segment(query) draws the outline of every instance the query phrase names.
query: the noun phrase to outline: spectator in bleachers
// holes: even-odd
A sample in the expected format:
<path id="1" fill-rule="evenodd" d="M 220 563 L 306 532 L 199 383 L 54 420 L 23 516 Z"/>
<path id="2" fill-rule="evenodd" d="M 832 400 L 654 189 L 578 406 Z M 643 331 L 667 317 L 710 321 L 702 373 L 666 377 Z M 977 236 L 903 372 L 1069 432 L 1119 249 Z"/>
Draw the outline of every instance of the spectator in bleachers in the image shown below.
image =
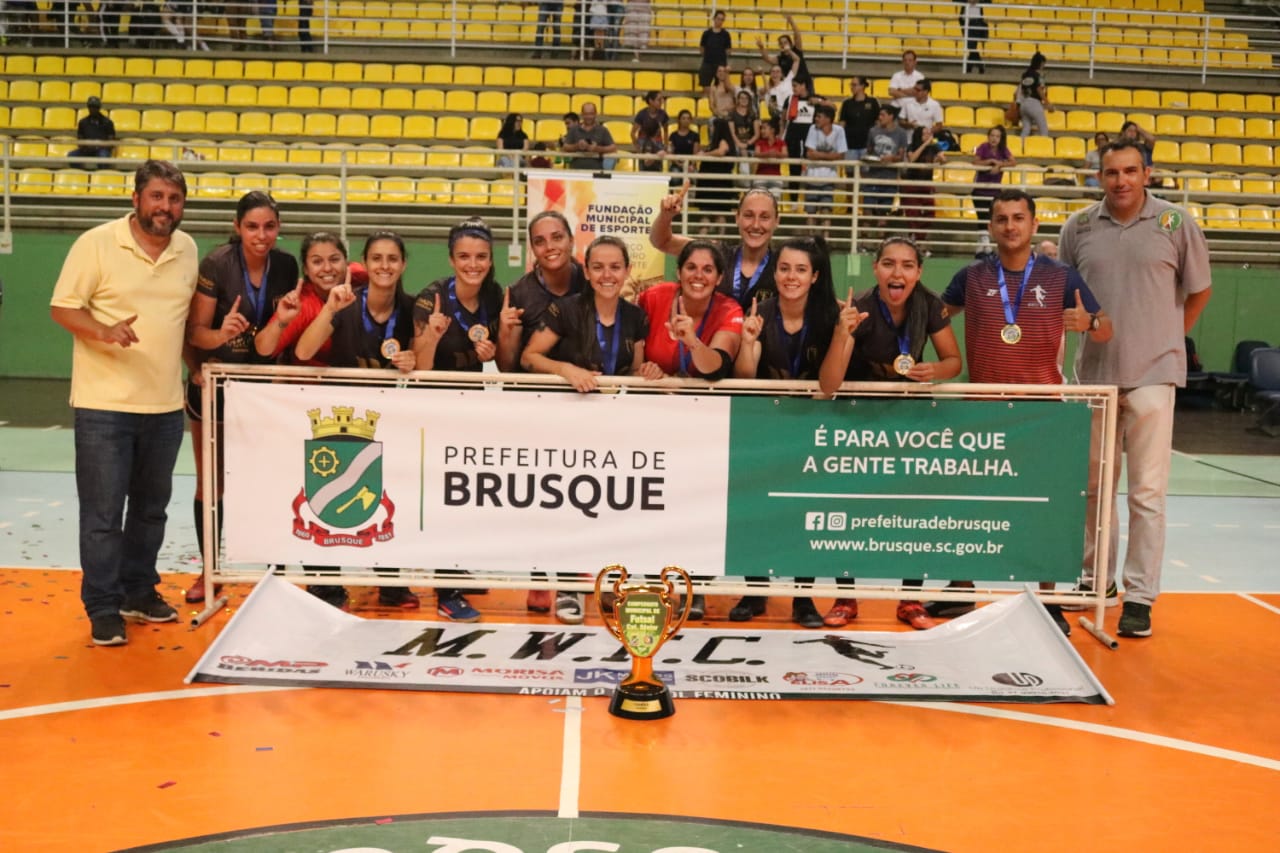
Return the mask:
<path id="1" fill-rule="evenodd" d="M 785 130 L 786 113 L 785 106 L 792 94 L 792 83 L 795 75 L 784 75 L 779 65 L 772 65 L 769 70 L 769 82 L 765 100 L 768 111 L 768 116 L 779 120 L 781 129 Z"/>
<path id="2" fill-rule="evenodd" d="M 791 35 L 784 34 L 779 36 L 776 63 L 781 69 L 783 76 L 793 76 L 797 80 L 805 81 L 811 90 L 813 89 L 813 78 L 802 51 L 801 44 L 801 35 L 792 16 L 788 13 L 786 21 L 791 30 Z M 757 37 L 757 43 L 764 61 L 770 65 L 775 64 L 775 59 L 769 52 L 763 38 Z"/>
<path id="3" fill-rule="evenodd" d="M 192 26 L 192 3 L 188 0 L 185 2 L 164 2 L 161 7 L 161 18 L 164 28 L 174 37 L 179 47 L 188 47 L 188 34 L 190 34 L 189 46 L 193 50 L 208 51 L 209 47 L 204 41 L 198 38 L 195 30 Z"/>
<path id="4" fill-rule="evenodd" d="M 1016 161 L 1008 146 L 1006 129 L 1001 125 L 997 125 L 988 132 L 987 140 L 978 146 L 974 154 L 973 163 L 977 170 L 973 181 L 980 185 L 973 190 L 973 198 L 978 217 L 977 226 L 984 231 L 983 243 L 987 243 L 986 232 L 989 224 L 992 206 L 999 192 L 999 185 L 1003 182 L 1005 169 L 1016 165 Z"/>
<path id="5" fill-rule="evenodd" d="M 822 100 L 812 96 L 805 82 L 793 79 L 792 86 L 793 91 L 785 106 L 786 123 L 784 136 L 789 158 L 798 160 L 803 159 L 805 152 L 805 143 L 814 120 L 814 110 Z M 789 164 L 788 173 L 793 177 L 800 174 L 804 167 L 799 164 Z M 798 209 L 800 187 L 794 181 L 791 187 L 793 199 Z"/>
<path id="6" fill-rule="evenodd" d="M 700 154 L 702 149 L 700 133 L 693 125 L 693 114 L 685 108 L 677 115 L 677 129 L 668 135 L 667 150 L 672 159 L 670 169 L 671 173 L 687 173 L 696 171 L 696 166 L 686 158 Z M 673 187 L 680 182 L 680 178 L 674 174 L 671 180 Z"/>
<path id="7" fill-rule="evenodd" d="M 749 94 L 745 91 L 739 90 L 736 96 L 735 108 L 729 115 L 739 153 L 745 157 L 751 154 L 759 137 L 760 127 L 760 121 L 752 106 Z M 742 171 L 745 175 L 750 173 L 750 164 L 744 163 Z"/>
<path id="8" fill-rule="evenodd" d="M 709 142 L 702 155 L 714 158 L 700 162 L 696 196 L 698 209 L 708 216 L 703 226 L 714 225 L 717 229 L 727 224 L 730 211 L 733 207 L 734 183 L 731 176 L 737 165 L 728 159 L 739 156 L 731 124 L 727 118 L 714 118 L 710 124 Z"/>
<path id="9" fill-rule="evenodd" d="M 753 110 L 757 116 L 761 116 L 761 96 L 756 71 L 749 66 L 745 66 L 740 74 L 740 80 L 735 93 L 740 92 L 746 92 L 751 99 Z"/>
<path id="10" fill-rule="evenodd" d="M 558 53 L 561 46 L 561 28 L 564 0 L 540 0 L 535 25 L 534 48 L 531 58 L 536 59 L 542 58 L 544 54 L 544 35 L 549 33 L 550 37 L 548 41 L 546 55 L 551 55 L 553 51 Z"/>
<path id="11" fill-rule="evenodd" d="M 864 176 L 867 182 L 863 194 L 866 215 L 880 230 L 885 227 L 895 190 L 891 183 L 900 179 L 902 172 L 895 164 L 904 162 L 911 135 L 898 124 L 898 108 L 893 104 L 884 104 L 881 108 L 876 125 L 869 131 L 864 160 L 877 165 L 864 166 Z"/>
<path id="12" fill-rule="evenodd" d="M 1101 168 L 1101 151 L 1109 142 L 1109 136 L 1104 132 L 1097 132 L 1094 137 L 1095 147 L 1086 153 L 1084 168 L 1088 169 L 1090 173 L 1084 177 L 1084 185 L 1088 187 L 1099 188 L 1098 172 Z"/>
<path id="13" fill-rule="evenodd" d="M 569 168 L 595 171 L 611 169 L 616 158 L 605 158 L 604 155 L 616 153 L 617 146 L 609 130 L 597 121 L 598 115 L 597 106 L 593 103 L 585 103 L 581 109 L 581 119 L 579 123 L 569 125 L 569 113 L 566 117 L 567 130 L 562 142 L 562 150 L 578 155 L 572 158 L 569 163 Z"/>
<path id="14" fill-rule="evenodd" d="M 775 201 L 780 204 L 784 185 L 781 175 L 781 165 L 777 161 L 787 156 L 785 141 L 780 138 L 778 120 L 773 118 L 760 121 L 760 136 L 756 143 L 754 153 L 756 158 L 755 169 L 756 179 L 753 186 L 765 189 L 774 197 Z"/>
<path id="15" fill-rule="evenodd" d="M 588 12 L 589 18 L 588 24 L 593 38 L 594 49 L 591 58 L 597 60 L 604 60 L 606 56 L 606 37 L 609 30 L 609 23 L 608 4 L 603 0 L 591 0 Z"/>
<path id="16" fill-rule="evenodd" d="M 736 97 L 736 89 L 732 83 L 729 69 L 727 65 L 716 69 L 714 81 L 708 86 L 706 91 L 709 109 L 713 117 L 727 117 L 734 108 Z"/>
<path id="17" fill-rule="evenodd" d="M 931 96 L 932 84 L 928 79 L 922 78 L 915 84 L 913 97 L 901 109 L 899 121 L 906 129 L 929 128 L 935 135 L 943 128 L 944 112 L 938 101 Z"/>
<path id="18" fill-rule="evenodd" d="M 223 4 L 224 11 L 230 37 L 232 42 L 231 49 L 236 50 L 243 50 L 247 45 L 247 20 L 252 16 L 254 3 L 247 0 L 236 0 L 232 2 L 227 2 Z"/>
<path id="19" fill-rule="evenodd" d="M 643 157 L 638 161 L 638 168 L 642 171 L 662 171 L 662 162 L 661 155 L 666 149 L 666 131 L 671 119 L 664 109 L 665 97 L 660 91 L 651 91 L 645 94 L 646 106 L 635 115 L 631 128 L 631 139 L 635 152 Z"/>
<path id="20" fill-rule="evenodd" d="M 902 211 L 910 226 L 914 228 L 913 236 L 917 243 L 922 243 L 926 235 L 922 226 L 924 220 L 935 218 L 933 181 L 935 177 L 935 166 L 945 164 L 945 156 L 929 127 L 918 127 L 913 131 L 912 142 L 906 157 L 909 165 L 902 174 L 903 181 L 914 182 L 900 190 Z M 923 250 L 926 257 L 932 252 Z"/>
<path id="21" fill-rule="evenodd" d="M 107 158 L 111 157 L 115 146 L 116 134 L 114 122 L 102 112 L 101 100 L 96 96 L 90 96 L 86 103 L 88 114 L 78 122 L 77 133 L 78 147 L 71 152 L 69 156 L 74 157 Z M 81 167 L 92 171 L 98 168 L 97 164 L 86 164 Z"/>
<path id="22" fill-rule="evenodd" d="M 274 24 L 278 9 L 278 0 L 256 0 L 255 4 L 258 21 L 262 38 L 267 41 L 274 41 Z"/>
<path id="23" fill-rule="evenodd" d="M 1034 126 L 1036 135 L 1049 136 L 1045 113 L 1053 109 L 1048 99 L 1047 88 L 1043 73 L 1047 58 L 1037 50 L 1033 55 L 1027 68 L 1022 74 L 1019 84 L 1017 97 L 1021 119 L 1021 137 L 1032 135 Z"/>
<path id="24" fill-rule="evenodd" d="M 724 11 L 715 11 L 712 20 L 712 26 L 705 31 L 700 38 L 699 49 L 701 61 L 698 73 L 698 85 L 706 90 L 709 98 L 709 89 L 715 80 L 718 68 L 729 65 L 732 43 L 732 36 L 724 27 L 726 17 Z"/>
<path id="25" fill-rule="evenodd" d="M 1058 248 L 1056 243 L 1052 240 L 1047 239 L 1039 243 L 1036 250 L 1037 254 L 1056 261 L 1058 258 Z"/>
<path id="26" fill-rule="evenodd" d="M 311 53 L 315 50 L 312 40 L 311 25 L 314 12 L 314 0 L 299 0 L 298 7 L 297 31 L 300 44 L 300 50 L 304 53 Z"/>
<path id="27" fill-rule="evenodd" d="M 530 149 L 530 139 L 523 128 L 524 122 L 523 115 L 516 113 L 509 113 L 504 120 L 497 137 L 500 149 L 508 151 L 524 151 Z M 503 155 L 498 157 L 498 167 L 508 169 L 523 164 L 519 155 Z"/>
<path id="28" fill-rule="evenodd" d="M 967 54 L 966 61 L 969 70 L 974 71 L 979 74 L 985 74 L 985 67 L 980 52 L 980 44 L 988 39 L 989 30 L 981 6 L 988 0 L 965 0 L 965 7 L 961 13 L 961 23 L 964 30 Z"/>
<path id="29" fill-rule="evenodd" d="M 836 161 L 844 161 L 847 145 L 843 128 L 835 123 L 835 108 L 824 102 L 815 108 L 813 124 L 808 132 L 805 144 L 805 159 L 820 162 L 806 166 L 806 175 L 821 181 L 806 185 L 807 197 L 805 207 L 808 226 L 812 229 L 821 229 L 820 234 L 825 238 L 830 225 L 830 215 L 834 200 L 835 180 L 837 174 Z"/>
<path id="30" fill-rule="evenodd" d="M 866 151 L 868 134 L 876 122 L 880 112 L 880 102 L 869 93 L 870 82 L 865 76 L 857 75 L 850 79 L 851 96 L 842 103 L 839 115 L 839 121 L 845 132 L 846 141 L 848 145 L 847 158 L 853 160 L 860 160 Z"/>
<path id="31" fill-rule="evenodd" d="M 1132 141 L 1142 153 L 1145 166 L 1149 170 L 1154 167 L 1153 158 L 1153 152 L 1156 136 L 1133 121 L 1126 121 L 1122 126 L 1120 132 L 1120 139 L 1126 139 Z M 1160 187 L 1162 183 L 1161 179 L 1152 175 L 1149 179 L 1148 187 Z"/>
<path id="32" fill-rule="evenodd" d="M 917 69 L 917 54 L 912 50 L 905 50 L 902 55 L 902 69 L 891 76 L 889 87 L 890 95 L 894 100 L 893 104 L 901 110 L 909 102 L 915 99 L 915 87 L 917 82 L 925 78 L 925 74 Z"/>
<path id="33" fill-rule="evenodd" d="M 648 50 L 653 21 L 653 12 L 650 0 L 627 0 L 623 17 L 621 41 L 623 47 L 633 51 L 632 62 L 639 62 L 640 50 Z"/>

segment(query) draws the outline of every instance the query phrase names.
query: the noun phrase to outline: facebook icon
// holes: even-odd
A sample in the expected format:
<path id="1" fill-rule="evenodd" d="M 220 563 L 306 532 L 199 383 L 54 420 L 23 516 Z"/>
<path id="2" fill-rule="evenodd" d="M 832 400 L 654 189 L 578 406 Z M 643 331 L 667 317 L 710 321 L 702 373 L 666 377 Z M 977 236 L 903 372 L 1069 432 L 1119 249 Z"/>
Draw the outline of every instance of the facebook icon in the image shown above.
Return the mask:
<path id="1" fill-rule="evenodd" d="M 823 530 L 825 522 L 825 514 L 822 512 L 807 512 L 805 516 L 805 529 L 810 531 Z"/>

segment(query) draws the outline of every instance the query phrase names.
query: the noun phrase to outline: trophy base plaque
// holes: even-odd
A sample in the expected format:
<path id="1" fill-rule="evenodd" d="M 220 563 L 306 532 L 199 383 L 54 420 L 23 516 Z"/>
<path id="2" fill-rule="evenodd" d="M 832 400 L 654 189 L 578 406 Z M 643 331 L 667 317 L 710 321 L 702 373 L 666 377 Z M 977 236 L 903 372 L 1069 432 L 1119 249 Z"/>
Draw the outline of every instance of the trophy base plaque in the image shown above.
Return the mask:
<path id="1" fill-rule="evenodd" d="M 608 713 L 625 719 L 640 720 L 654 720 L 669 717 L 676 713 L 671 694 L 665 685 L 657 684 L 638 683 L 620 685 L 613 694 Z"/>

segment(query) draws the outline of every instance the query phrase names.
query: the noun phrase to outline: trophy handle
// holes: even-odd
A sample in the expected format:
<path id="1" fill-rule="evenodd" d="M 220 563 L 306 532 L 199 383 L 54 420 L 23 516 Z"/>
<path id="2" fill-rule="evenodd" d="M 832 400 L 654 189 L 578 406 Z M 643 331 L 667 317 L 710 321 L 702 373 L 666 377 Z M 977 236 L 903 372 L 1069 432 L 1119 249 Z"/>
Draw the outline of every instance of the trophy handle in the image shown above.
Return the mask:
<path id="1" fill-rule="evenodd" d="M 621 631 L 612 608 L 606 608 L 603 603 L 602 594 L 602 587 L 606 578 L 616 571 L 620 573 L 620 577 L 611 585 L 613 590 L 617 595 L 618 587 L 627 581 L 629 574 L 626 568 L 618 563 L 606 567 L 597 574 L 594 591 L 596 604 L 606 629 L 617 638 L 621 639 Z"/>
<path id="2" fill-rule="evenodd" d="M 693 593 L 693 586 L 691 577 L 684 569 L 678 566 L 673 565 L 664 567 L 661 573 L 661 579 L 665 589 L 665 596 L 674 602 L 675 586 L 670 580 L 670 576 L 674 575 L 679 579 L 683 580 L 686 600 L 691 600 Z M 680 608 L 677 620 L 667 626 L 663 634 L 663 642 L 667 641 L 681 629 L 688 618 L 689 607 Z"/>

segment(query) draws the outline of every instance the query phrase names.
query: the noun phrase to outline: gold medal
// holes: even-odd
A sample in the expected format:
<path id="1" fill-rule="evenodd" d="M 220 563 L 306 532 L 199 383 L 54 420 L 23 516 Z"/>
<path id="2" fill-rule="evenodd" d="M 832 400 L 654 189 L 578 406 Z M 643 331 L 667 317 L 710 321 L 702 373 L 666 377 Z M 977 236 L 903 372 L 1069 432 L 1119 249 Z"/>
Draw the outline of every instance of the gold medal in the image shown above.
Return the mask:
<path id="1" fill-rule="evenodd" d="M 894 370 L 899 374 L 904 376 L 908 375 L 915 364 L 914 358 L 907 354 L 902 354 L 893 361 Z"/>
<path id="2" fill-rule="evenodd" d="M 400 352 L 400 347 L 397 341 L 393 338 L 388 338 L 381 344 L 380 351 L 383 357 L 389 360 L 393 358 L 396 354 Z"/>
<path id="3" fill-rule="evenodd" d="M 1021 340 L 1022 332 L 1019 326 L 1013 322 L 1003 327 L 1000 334 L 1002 341 L 1010 345 L 1016 344 Z"/>
<path id="4" fill-rule="evenodd" d="M 472 342 L 477 343 L 487 340 L 489 337 L 489 331 L 487 327 L 478 323 L 471 326 L 468 331 L 468 337 Z"/>

